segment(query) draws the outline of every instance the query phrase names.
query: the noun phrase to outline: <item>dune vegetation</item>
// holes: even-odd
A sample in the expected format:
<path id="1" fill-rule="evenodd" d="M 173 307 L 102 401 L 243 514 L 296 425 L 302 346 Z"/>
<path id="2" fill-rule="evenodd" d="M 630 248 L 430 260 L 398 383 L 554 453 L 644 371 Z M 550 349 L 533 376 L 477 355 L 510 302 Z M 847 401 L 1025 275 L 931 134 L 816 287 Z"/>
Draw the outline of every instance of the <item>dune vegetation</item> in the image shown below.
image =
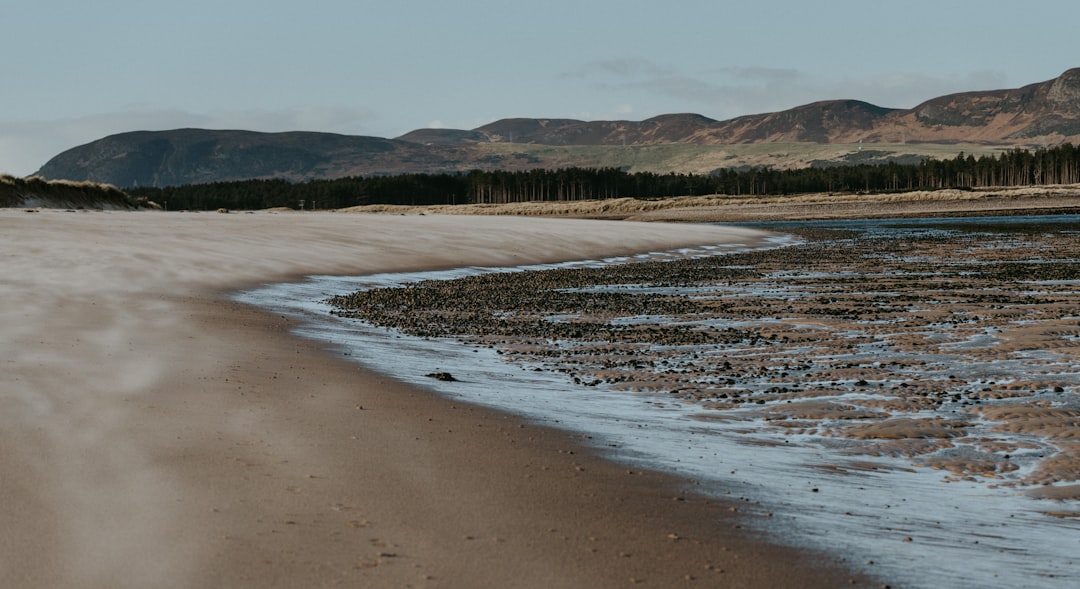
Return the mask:
<path id="1" fill-rule="evenodd" d="M 14 208 L 18 207 L 35 208 L 133 209 L 151 206 L 146 199 L 135 198 L 113 186 L 91 182 L 74 182 L 63 180 L 46 180 L 37 176 L 22 178 L 0 173 L 0 208 Z"/>
<path id="2" fill-rule="evenodd" d="M 791 195 L 734 195 L 681 196 L 656 199 L 619 198 L 576 201 L 414 206 L 390 205 L 372 205 L 339 209 L 343 212 L 398 214 L 518 215 L 523 216 L 554 216 L 659 221 L 764 221 L 790 219 L 856 218 L 1021 213 L 1080 212 L 1080 184 L 1030 187 L 971 189 L 951 189 L 869 194 L 850 193 L 846 194 L 814 193 Z"/>

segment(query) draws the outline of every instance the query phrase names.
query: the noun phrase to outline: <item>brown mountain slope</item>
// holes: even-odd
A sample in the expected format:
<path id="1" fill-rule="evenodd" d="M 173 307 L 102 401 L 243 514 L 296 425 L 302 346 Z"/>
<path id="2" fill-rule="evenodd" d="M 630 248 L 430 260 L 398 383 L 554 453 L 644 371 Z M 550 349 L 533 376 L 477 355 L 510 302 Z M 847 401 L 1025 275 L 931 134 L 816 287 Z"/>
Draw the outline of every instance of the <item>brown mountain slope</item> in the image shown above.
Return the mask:
<path id="1" fill-rule="evenodd" d="M 902 115 L 893 124 L 902 129 L 914 140 L 954 141 L 958 139 L 1005 143 L 1052 144 L 1080 139 L 1080 67 L 1066 71 L 1056 79 L 1011 90 L 954 94 L 927 101 Z"/>
<path id="2" fill-rule="evenodd" d="M 818 102 L 775 113 L 740 117 L 717 125 L 699 140 L 704 143 L 811 142 L 818 143 L 850 143 L 857 142 L 897 111 L 854 100 L 835 100 Z"/>
<path id="3" fill-rule="evenodd" d="M 273 133 L 188 129 L 117 134 L 65 152 L 48 161 L 37 174 L 50 179 L 103 182 L 121 186 L 161 186 L 255 178 L 307 179 L 379 174 L 430 173 L 484 169 L 520 170 L 534 168 L 610 166 L 657 172 L 676 171 L 708 173 L 720 167 L 752 165 L 798 166 L 817 159 L 813 154 L 786 162 L 773 158 L 761 159 L 761 150 L 793 151 L 791 145 L 897 144 L 901 150 L 875 149 L 881 160 L 919 157 L 907 144 L 976 144 L 984 146 L 1037 146 L 1080 141 L 1080 71 L 1077 67 L 1052 80 L 1013 89 L 952 94 L 927 101 L 910 110 L 890 109 L 855 100 L 820 101 L 788 110 L 719 121 L 697 114 L 668 114 L 641 121 L 584 121 L 572 119 L 503 119 L 472 130 L 419 129 L 396 139 L 305 132 Z M 738 157 L 736 146 L 751 146 L 765 144 L 751 157 Z"/>
<path id="4" fill-rule="evenodd" d="M 853 143 L 861 142 L 980 142 L 998 144 L 1051 144 L 1080 140 L 1080 67 L 1066 71 L 1058 78 L 1017 89 L 959 93 L 932 99 L 910 109 L 890 109 L 855 100 L 836 100 L 816 102 L 784 111 L 744 116 L 725 121 L 718 121 L 694 114 L 665 115 L 642 121 L 584 121 L 565 119 L 505 119 L 473 130 L 488 141 L 548 145 L 643 145 L 667 143 L 691 143 L 707 145 L 776 142 Z"/>

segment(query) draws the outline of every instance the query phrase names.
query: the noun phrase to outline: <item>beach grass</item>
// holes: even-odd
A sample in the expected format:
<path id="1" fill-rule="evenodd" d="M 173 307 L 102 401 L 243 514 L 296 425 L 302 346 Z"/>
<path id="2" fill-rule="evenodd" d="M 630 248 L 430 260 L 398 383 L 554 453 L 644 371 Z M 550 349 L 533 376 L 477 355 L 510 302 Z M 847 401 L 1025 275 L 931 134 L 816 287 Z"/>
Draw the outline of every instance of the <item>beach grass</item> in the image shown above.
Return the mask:
<path id="1" fill-rule="evenodd" d="M 343 212 L 406 214 L 500 215 L 531 216 L 581 217 L 659 221 L 683 220 L 706 221 L 746 220 L 746 215 L 776 218 L 795 215 L 799 218 L 825 218 L 873 216 L 898 209 L 926 209 L 936 214 L 960 211 L 1028 210 L 1052 207 L 1080 207 L 1080 185 L 1050 186 L 964 190 L 954 189 L 873 194 L 855 193 L 818 193 L 794 195 L 718 195 L 671 197 L 659 199 L 622 198 L 599 200 L 530 202 L 499 204 L 443 205 L 424 206 L 372 205 L 342 209 Z"/>
<path id="2" fill-rule="evenodd" d="M 595 167 L 618 167 L 630 172 L 708 174 L 722 168 L 767 167 L 778 169 L 793 169 L 824 162 L 846 163 L 856 158 L 873 162 L 918 160 L 926 158 L 951 159 L 961 153 L 979 156 L 996 155 L 1015 147 L 973 144 L 917 144 L 913 143 L 825 144 L 800 142 L 796 143 L 772 143 L 709 145 L 687 144 L 630 145 L 618 149 L 608 146 L 558 146 L 511 143 L 478 143 L 473 148 L 495 155 L 504 156 L 514 154 L 557 162 L 565 162 L 568 167 L 581 166 L 586 162 Z"/>

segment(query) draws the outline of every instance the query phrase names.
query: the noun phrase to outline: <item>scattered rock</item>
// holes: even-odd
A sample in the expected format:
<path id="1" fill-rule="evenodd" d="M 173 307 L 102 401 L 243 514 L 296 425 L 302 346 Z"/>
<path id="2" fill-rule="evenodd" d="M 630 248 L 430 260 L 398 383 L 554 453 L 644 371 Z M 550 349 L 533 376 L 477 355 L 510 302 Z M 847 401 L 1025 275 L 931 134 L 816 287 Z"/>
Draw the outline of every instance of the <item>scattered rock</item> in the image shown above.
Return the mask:
<path id="1" fill-rule="evenodd" d="M 696 403 L 711 411 L 702 420 L 761 420 L 774 432 L 844 439 L 858 455 L 913 458 L 920 466 L 943 469 L 958 477 L 982 477 L 1011 484 L 1054 485 L 1054 499 L 1075 496 L 1080 451 L 1040 454 L 1033 469 L 1021 470 L 1011 461 L 1019 442 L 992 442 L 967 434 L 983 421 L 1003 436 L 1038 436 L 1050 443 L 1075 441 L 1080 410 L 1056 405 L 1059 396 L 1075 392 L 1066 380 L 1026 374 L 1007 385 L 949 375 L 945 382 L 926 358 L 936 355 L 946 361 L 958 354 L 975 363 L 991 362 L 1040 348 L 1065 357 L 1080 337 L 1074 314 L 1080 291 L 1072 286 L 1077 274 L 1075 234 L 1051 223 L 1020 232 L 1004 231 L 974 238 L 968 234 L 904 238 L 902 243 L 855 231 L 799 230 L 806 243 L 785 248 L 695 259 L 482 275 L 359 292 L 331 299 L 335 313 L 424 338 L 450 337 L 500 354 L 513 362 L 556 363 L 570 382 L 615 390 L 665 392 L 673 402 Z M 1029 287 L 1033 281 L 1055 282 L 1045 293 Z M 458 380 L 447 372 L 426 375 L 449 383 Z M 862 358 L 861 347 L 874 345 L 876 358 Z M 976 345 L 988 333 L 997 334 L 994 345 Z M 759 350 L 749 357 L 729 352 L 748 348 Z M 934 456 L 947 448 L 961 458 Z M 775 297 L 777 291 L 800 296 Z"/>

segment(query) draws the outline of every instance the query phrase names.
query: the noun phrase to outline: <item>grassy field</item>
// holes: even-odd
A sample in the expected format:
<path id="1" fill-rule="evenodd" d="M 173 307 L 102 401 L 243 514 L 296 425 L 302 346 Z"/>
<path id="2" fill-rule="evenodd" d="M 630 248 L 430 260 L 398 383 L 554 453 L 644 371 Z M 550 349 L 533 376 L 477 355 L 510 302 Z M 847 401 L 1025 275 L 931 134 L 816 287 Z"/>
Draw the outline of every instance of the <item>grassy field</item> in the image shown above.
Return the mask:
<path id="1" fill-rule="evenodd" d="M 777 169 L 792 169 L 806 167 L 814 162 L 859 163 L 880 163 L 897 160 L 903 163 L 915 162 L 924 158 L 950 159 L 961 153 L 978 156 L 999 154 L 1016 146 L 993 146 L 973 144 L 903 144 L 899 143 L 851 144 L 779 143 L 720 145 L 671 144 L 620 147 L 604 146 L 558 146 L 503 143 L 481 143 L 475 147 L 493 155 L 505 156 L 513 154 L 543 160 L 547 167 L 609 167 L 624 168 L 631 172 L 707 174 L 722 168 L 759 167 L 765 166 Z"/>
<path id="2" fill-rule="evenodd" d="M 932 216 L 958 216 L 978 214 L 1080 212 L 1080 185 L 1050 186 L 972 190 L 947 190 L 873 194 L 834 194 L 822 193 L 782 196 L 733 196 L 721 195 L 651 199 L 624 198 L 601 200 L 424 206 L 370 205 L 340 210 L 346 212 L 397 214 L 433 214 L 551 216 L 658 221 L 727 222 L 808 219 Z"/>

